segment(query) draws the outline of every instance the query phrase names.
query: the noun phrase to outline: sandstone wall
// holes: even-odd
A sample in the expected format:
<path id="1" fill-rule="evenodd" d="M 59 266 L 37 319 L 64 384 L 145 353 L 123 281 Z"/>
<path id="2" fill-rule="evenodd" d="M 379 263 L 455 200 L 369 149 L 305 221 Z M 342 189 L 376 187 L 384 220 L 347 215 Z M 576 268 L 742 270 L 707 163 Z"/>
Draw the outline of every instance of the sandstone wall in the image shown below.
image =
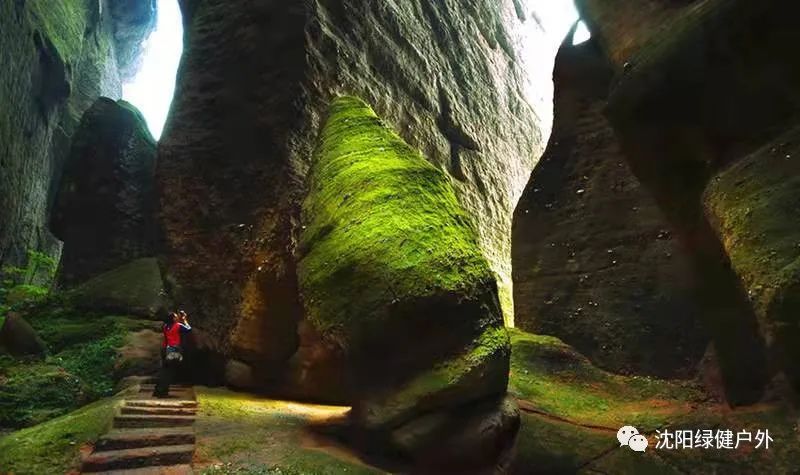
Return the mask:
<path id="1" fill-rule="evenodd" d="M 374 105 L 376 112 L 410 144 L 453 178 L 457 196 L 477 225 L 481 247 L 500 283 L 505 307 L 510 318 L 510 229 L 512 209 L 542 148 L 547 126 L 540 118 L 542 99 L 528 96 L 533 81 L 523 67 L 522 41 L 546 41 L 543 30 L 520 2 L 415 1 L 398 3 L 364 1 L 266 2 L 240 1 L 181 2 L 188 22 L 186 51 L 181 68 L 172 116 L 160 144 L 159 175 L 166 243 L 166 265 L 171 270 L 178 299 L 193 307 L 201 322 L 223 339 L 228 338 L 231 354 L 251 363 L 283 360 L 297 348 L 296 323 L 301 312 L 296 297 L 294 260 L 298 202 L 304 193 L 305 179 L 319 127 L 329 100 L 338 94 L 354 94 Z M 551 87 L 547 78 L 541 85 L 545 90 Z M 167 199 L 167 190 L 178 195 Z"/>
<path id="2" fill-rule="evenodd" d="M 0 262 L 18 264 L 22 262 L 28 249 L 41 250 L 57 256 L 61 245 L 48 231 L 49 208 L 52 203 L 64 160 L 69 151 L 70 140 L 84 111 L 101 95 L 117 99 L 121 95 L 120 74 L 116 58 L 118 48 L 124 43 L 113 39 L 117 26 L 109 7 L 125 0 L 67 0 L 55 2 L 35 0 L 24 2 L 5 1 L 0 6 L 0 62 L 4 68 L 0 81 L 0 194 Z M 129 38 L 133 42 L 140 42 L 139 38 Z"/>
<path id="3" fill-rule="evenodd" d="M 73 137 L 71 151 L 66 161 L 52 215 L 52 230 L 64 243 L 59 282 L 68 286 L 76 284 L 135 259 L 155 255 L 156 249 L 154 170 L 155 172 L 156 145 L 140 112 L 128 103 L 101 97 L 84 114 L 78 129 Z"/>
<path id="4" fill-rule="evenodd" d="M 515 320 L 518 327 L 535 333 L 558 336 L 601 366 L 614 371 L 667 376 L 690 376 L 708 341 L 699 323 L 693 270 L 686 251 L 673 240 L 673 230 L 656 203 L 632 173 L 613 130 L 604 113 L 613 71 L 594 41 L 573 46 L 569 37 L 560 49 L 555 66 L 555 120 L 548 148 L 534 170 L 514 215 L 513 250 Z"/>
<path id="5" fill-rule="evenodd" d="M 771 374 L 766 348 L 769 338 L 758 325 L 758 310 L 748 298 L 746 278 L 740 271 L 723 228 L 707 219 L 702 206 L 702 193 L 720 170 L 739 161 L 793 125 L 800 107 L 797 85 L 800 68 L 791 47 L 799 38 L 793 19 L 800 11 L 800 4 L 788 1 L 754 2 L 732 0 L 699 2 L 660 2 L 674 5 L 670 27 L 636 30 L 630 29 L 637 45 L 623 64 L 616 50 L 626 41 L 614 38 L 634 17 L 625 15 L 640 2 L 617 2 L 617 8 L 607 8 L 599 2 L 580 2 L 584 15 L 601 37 L 608 57 L 617 58 L 618 73 L 610 93 L 608 113 L 632 171 L 651 193 L 675 231 L 675 236 L 691 256 L 700 287 L 697 300 L 703 311 L 704 326 L 712 337 L 731 403 L 749 403 L 759 399 Z M 712 213 L 718 215 L 736 211 L 722 207 Z"/>

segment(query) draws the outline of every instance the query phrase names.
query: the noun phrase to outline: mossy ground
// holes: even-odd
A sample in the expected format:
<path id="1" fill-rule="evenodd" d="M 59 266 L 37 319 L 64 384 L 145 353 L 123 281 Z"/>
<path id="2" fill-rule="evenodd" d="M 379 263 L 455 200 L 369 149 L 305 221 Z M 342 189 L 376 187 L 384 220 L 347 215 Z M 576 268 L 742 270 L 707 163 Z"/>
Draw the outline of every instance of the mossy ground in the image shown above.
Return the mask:
<path id="1" fill-rule="evenodd" d="M 315 156 L 309 194 L 303 206 L 304 228 L 300 247 L 306 252 L 299 266 L 300 284 L 306 300 L 310 320 L 323 332 L 339 332 L 352 337 L 368 323 L 380 324 L 387 306 L 394 302 L 451 292 L 472 294 L 478 286 L 494 279 L 478 244 L 476 231 L 458 202 L 448 176 L 432 165 L 381 122 L 369 106 L 357 98 L 344 97 L 334 100 Z"/>
<path id="2" fill-rule="evenodd" d="M 635 425 L 642 430 L 653 430 L 666 424 L 673 415 L 683 413 L 704 400 L 706 395 L 692 382 L 670 382 L 644 377 L 629 377 L 612 374 L 595 367 L 584 357 L 555 337 L 535 335 L 512 329 L 510 333 L 512 344 L 511 369 L 509 391 L 518 398 L 531 402 L 537 409 L 552 415 L 581 423 L 617 428 L 627 424 Z"/>
<path id="3" fill-rule="evenodd" d="M 0 427 L 18 428 L 33 425 L 76 409 L 87 403 L 112 394 L 115 382 L 114 378 L 117 349 L 122 346 L 126 334 L 146 328 L 149 323 L 123 317 L 95 315 L 77 311 L 68 306 L 52 303 L 25 314 L 27 320 L 47 345 L 48 352 L 45 358 L 12 358 L 7 356 L 0 359 Z"/>
<path id="4" fill-rule="evenodd" d="M 0 438 L 0 473 L 12 473 L 16 475 L 28 475 L 74 473 L 79 464 L 81 447 L 96 440 L 110 428 L 116 409 L 121 400 L 120 396 L 95 402 L 76 411 L 31 428 L 23 429 Z"/>
<path id="5" fill-rule="evenodd" d="M 529 473 L 530 467 L 537 467 L 537 473 L 723 473 L 789 473 L 800 452 L 797 430 L 797 414 L 790 407 L 777 403 L 733 410 L 707 397 L 699 387 L 688 381 L 671 381 L 614 375 L 592 366 L 590 362 L 556 338 L 529 334 L 511 329 L 512 359 L 509 391 L 518 398 L 522 411 L 522 424 L 518 441 L 515 473 Z M 769 450 L 715 450 L 693 449 L 677 450 L 655 449 L 657 430 L 730 429 L 734 431 L 768 429 L 775 441 Z M 622 425 L 633 425 L 648 437 L 650 445 L 644 455 L 619 446 L 615 433 Z"/>
<path id="6" fill-rule="evenodd" d="M 200 408 L 196 425 L 198 441 L 195 467 L 202 474 L 268 474 L 272 475 L 329 474 L 365 474 L 384 473 L 359 461 L 354 455 L 334 446 L 315 443 L 307 428 L 310 423 L 341 417 L 348 408 L 342 407 L 308 405 L 268 399 L 262 397 L 220 389 L 198 388 L 196 392 Z"/>

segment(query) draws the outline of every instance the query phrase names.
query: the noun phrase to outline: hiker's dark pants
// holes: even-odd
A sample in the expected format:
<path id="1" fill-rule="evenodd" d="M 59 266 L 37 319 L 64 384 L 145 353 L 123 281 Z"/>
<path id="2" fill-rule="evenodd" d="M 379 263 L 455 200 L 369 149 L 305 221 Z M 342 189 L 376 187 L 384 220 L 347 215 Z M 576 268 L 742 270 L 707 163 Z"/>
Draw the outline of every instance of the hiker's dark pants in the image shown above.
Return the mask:
<path id="1" fill-rule="evenodd" d="M 157 383 L 153 395 L 163 397 L 167 396 L 169 392 L 169 388 L 173 381 L 177 370 L 178 362 L 176 361 L 168 361 L 166 358 L 166 349 L 162 347 L 161 354 L 161 367 L 159 371 Z"/>

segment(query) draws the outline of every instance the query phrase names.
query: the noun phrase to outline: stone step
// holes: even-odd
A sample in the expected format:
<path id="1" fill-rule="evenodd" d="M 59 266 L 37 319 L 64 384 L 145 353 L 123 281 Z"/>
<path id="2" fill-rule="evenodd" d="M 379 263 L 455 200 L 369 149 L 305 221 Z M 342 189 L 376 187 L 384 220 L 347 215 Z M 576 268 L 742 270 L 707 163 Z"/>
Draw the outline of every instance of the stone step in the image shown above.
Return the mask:
<path id="1" fill-rule="evenodd" d="M 171 427 L 182 427 L 191 426 L 195 420 L 195 416 L 171 415 L 144 415 L 122 414 L 114 417 L 114 428 L 148 428 Z"/>
<path id="2" fill-rule="evenodd" d="M 150 447 L 110 451 L 94 452 L 83 460 L 82 471 L 87 473 L 116 470 L 169 465 L 190 464 L 194 453 L 194 445 L 179 445 L 175 446 Z"/>
<path id="3" fill-rule="evenodd" d="M 123 406 L 121 409 L 121 414 L 167 415 L 177 415 L 194 416 L 196 413 L 196 408 L 186 407 L 152 407 L 130 406 Z"/>
<path id="4" fill-rule="evenodd" d="M 193 400 L 195 396 L 194 390 L 181 390 L 171 389 L 168 393 L 168 398 L 188 399 Z M 153 395 L 151 390 L 141 390 L 135 397 L 138 399 L 148 398 L 157 399 L 165 399 L 163 398 L 158 398 Z"/>
<path id="5" fill-rule="evenodd" d="M 192 389 L 193 387 L 192 385 L 186 384 L 171 384 L 169 389 Z M 156 384 L 152 383 L 144 383 L 139 386 L 143 390 L 149 389 L 151 391 L 155 389 Z"/>
<path id="6" fill-rule="evenodd" d="M 99 439 L 95 445 L 94 452 L 122 450 L 149 447 L 179 445 L 191 445 L 195 443 L 195 433 L 193 429 L 189 427 L 184 427 L 180 428 L 163 428 L 127 429 L 116 429 L 111 431 Z"/>
<path id="7" fill-rule="evenodd" d="M 185 464 L 180 465 L 158 466 L 130 469 L 96 472 L 89 472 L 97 475 L 192 475 L 193 473 L 191 465 Z"/>
<path id="8" fill-rule="evenodd" d="M 134 399 L 126 401 L 126 405 L 132 407 L 159 407 L 182 408 L 195 408 L 199 405 L 196 400 L 165 399 L 152 398 L 154 399 Z"/>

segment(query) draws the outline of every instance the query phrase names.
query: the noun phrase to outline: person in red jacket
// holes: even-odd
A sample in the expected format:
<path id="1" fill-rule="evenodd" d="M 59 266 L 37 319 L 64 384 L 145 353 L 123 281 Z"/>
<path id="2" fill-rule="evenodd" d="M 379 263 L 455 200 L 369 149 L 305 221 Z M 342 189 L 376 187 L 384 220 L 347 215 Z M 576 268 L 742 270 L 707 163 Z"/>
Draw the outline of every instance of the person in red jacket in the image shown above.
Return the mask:
<path id="1" fill-rule="evenodd" d="M 164 337 L 162 344 L 161 356 L 162 362 L 161 369 L 158 376 L 158 380 L 154 392 L 152 396 L 162 398 L 167 397 L 169 392 L 169 387 L 173 380 L 177 367 L 183 359 L 181 341 L 183 334 L 192 330 L 186 312 L 181 310 L 178 312 L 171 312 L 165 320 L 162 328 Z"/>

